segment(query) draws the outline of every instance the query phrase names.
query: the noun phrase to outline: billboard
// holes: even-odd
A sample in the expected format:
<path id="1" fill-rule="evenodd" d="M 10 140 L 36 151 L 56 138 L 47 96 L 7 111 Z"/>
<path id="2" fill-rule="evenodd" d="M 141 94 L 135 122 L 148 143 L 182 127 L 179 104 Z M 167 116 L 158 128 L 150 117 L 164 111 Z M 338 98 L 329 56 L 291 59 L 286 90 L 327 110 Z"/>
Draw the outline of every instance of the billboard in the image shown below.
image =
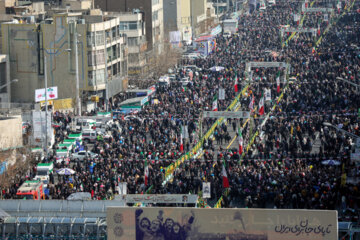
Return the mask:
<path id="1" fill-rule="evenodd" d="M 134 239 L 138 240 L 153 239 L 204 240 L 223 240 L 227 239 L 246 240 L 303 240 L 307 239 L 316 240 L 338 240 L 337 211 L 298 210 L 250 209 L 210 209 L 188 208 L 133 208 L 107 207 L 107 234 L 109 240 Z"/>
<path id="2" fill-rule="evenodd" d="M 59 98 L 58 97 L 58 88 L 56 87 L 51 87 L 47 88 L 47 100 L 51 100 Z M 45 101 L 45 88 L 41 89 L 36 89 L 35 92 L 35 102 L 38 102 Z"/>

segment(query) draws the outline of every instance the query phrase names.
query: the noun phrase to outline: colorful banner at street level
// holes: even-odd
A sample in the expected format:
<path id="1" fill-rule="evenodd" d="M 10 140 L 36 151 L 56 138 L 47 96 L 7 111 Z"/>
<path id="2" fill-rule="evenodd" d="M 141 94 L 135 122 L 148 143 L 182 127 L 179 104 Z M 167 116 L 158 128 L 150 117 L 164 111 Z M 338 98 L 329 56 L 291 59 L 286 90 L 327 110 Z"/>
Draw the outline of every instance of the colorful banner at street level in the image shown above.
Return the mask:
<path id="1" fill-rule="evenodd" d="M 210 239 L 215 240 L 235 239 L 258 240 L 302 240 L 306 239 L 317 240 L 338 240 L 337 211 L 305 210 L 294 210 L 284 209 L 280 210 L 268 209 L 223 209 L 177 208 L 132 208 L 110 207 L 107 210 L 107 234 L 109 240 L 136 239 L 136 240 L 155 239 L 206 240 Z"/>

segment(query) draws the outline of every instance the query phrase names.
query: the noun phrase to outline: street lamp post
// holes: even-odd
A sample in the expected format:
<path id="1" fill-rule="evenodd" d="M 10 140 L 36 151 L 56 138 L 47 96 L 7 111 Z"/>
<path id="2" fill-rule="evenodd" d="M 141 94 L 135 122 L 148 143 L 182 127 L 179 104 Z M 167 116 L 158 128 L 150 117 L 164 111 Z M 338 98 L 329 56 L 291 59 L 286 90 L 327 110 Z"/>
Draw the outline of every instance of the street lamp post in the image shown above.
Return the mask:
<path id="1" fill-rule="evenodd" d="M 79 83 L 79 78 L 78 55 L 78 35 L 76 29 L 76 25 L 74 22 L 74 42 L 75 60 L 75 65 L 76 83 L 76 107 L 75 107 L 77 115 L 80 116 L 81 116 L 81 103 L 79 94 L 80 90 Z M 73 50 L 70 48 L 65 50 L 68 52 L 70 52 Z M 79 36 L 81 36 L 80 34 Z"/>
<path id="2" fill-rule="evenodd" d="M 47 63 L 46 54 L 44 57 L 44 71 L 45 89 L 45 144 L 46 160 L 48 156 L 48 122 L 48 109 L 47 92 Z"/>
<path id="3" fill-rule="evenodd" d="M 9 82 L 1 86 L 0 85 L 0 90 L 10 85 L 11 83 L 18 82 L 18 79 L 14 79 Z M 8 94 L 8 103 L 9 109 L 11 107 L 10 104 L 10 98 Z"/>
<path id="4" fill-rule="evenodd" d="M 81 103 L 79 95 L 79 76 L 78 59 L 78 41 L 77 37 L 76 24 L 74 24 L 74 36 L 75 52 L 75 56 L 76 74 L 76 103 L 77 113 L 80 117 L 81 115 Z"/>
<path id="5" fill-rule="evenodd" d="M 12 83 L 14 82 L 18 82 L 18 79 L 14 79 L 12 80 L 8 83 L 4 84 L 5 85 L 0 86 L 0 90 L 5 87 L 6 87 Z"/>

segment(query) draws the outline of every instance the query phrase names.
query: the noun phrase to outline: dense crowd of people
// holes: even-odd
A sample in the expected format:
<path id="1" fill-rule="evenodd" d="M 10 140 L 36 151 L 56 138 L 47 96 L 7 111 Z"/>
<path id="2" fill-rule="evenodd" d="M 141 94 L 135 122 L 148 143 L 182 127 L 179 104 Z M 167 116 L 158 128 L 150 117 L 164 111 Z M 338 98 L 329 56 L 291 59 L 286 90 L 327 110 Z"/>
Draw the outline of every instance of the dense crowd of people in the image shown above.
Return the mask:
<path id="1" fill-rule="evenodd" d="M 258 207 L 335 209 L 340 206 L 356 208 L 360 194 L 357 183 L 343 183 L 341 177 L 344 173 L 349 178 L 359 177 L 359 167 L 350 158 L 356 139 L 344 133 L 344 131 L 360 136 L 357 111 L 360 102 L 359 91 L 338 77 L 359 85 L 360 69 L 359 33 L 360 15 L 356 10 L 360 5 L 357 1 L 352 7 L 352 1 L 341 1 L 342 8 L 328 15 L 328 20 L 324 21 L 324 13 L 307 13 L 301 23 L 294 21 L 293 14 L 300 14 L 303 3 L 296 1 L 277 1 L 276 6 L 268 7 L 265 11 L 242 15 L 239 20 L 238 32 L 229 37 L 216 36 L 216 48 L 206 59 L 186 60 L 184 64 L 194 64 L 201 69 L 185 88 L 175 82 L 168 86 L 157 86 L 156 92 L 151 98 L 148 105 L 130 119 L 126 119 L 120 114 L 116 120 L 122 128 L 121 132 L 110 129 L 111 137 L 96 142 L 92 150 L 100 156 L 96 159 L 86 159 L 69 164 L 77 174 L 70 176 L 58 176 L 57 181 L 50 181 L 48 199 L 65 199 L 73 192 L 90 192 L 93 199 L 109 199 L 115 193 L 119 182 L 127 182 L 128 194 L 144 193 L 152 186 L 151 193 L 166 194 L 197 194 L 201 192 L 202 182 L 210 182 L 212 195 L 209 202 L 213 202 L 223 196 L 223 207 Z M 234 91 L 234 85 L 237 78 L 240 89 L 248 84 L 248 88 L 240 100 L 240 110 L 249 112 L 249 106 L 254 98 L 253 121 L 231 119 L 218 124 L 212 136 L 204 141 L 202 158 L 187 160 L 174 170 L 171 181 L 164 181 L 166 168 L 198 143 L 200 131 L 205 132 L 215 123 L 216 119 L 205 119 L 201 126 L 199 122 L 202 111 L 211 111 L 213 102 L 220 88 L 225 89 L 225 100 L 218 100 L 218 111 L 224 111 L 239 93 Z M 299 33 L 283 45 L 289 34 L 280 39 L 280 25 L 315 28 L 323 34 L 321 43 L 315 46 L 317 38 L 308 33 Z M 56 113 L 53 120 L 61 125 L 56 132 L 56 143 L 61 142 L 70 132 L 71 114 Z M 256 62 L 267 61 L 285 62 L 291 65 L 288 77 L 284 68 L 252 68 L 250 73 L 245 69 L 246 63 L 251 61 Z M 238 148 L 225 149 L 222 142 L 229 142 L 240 126 L 246 151 L 241 155 Z M 266 102 L 264 115 L 260 117 L 257 108 L 266 88 L 271 90 L 271 101 Z M 225 161 L 230 187 L 225 196 L 222 185 L 222 173 L 223 161 Z M 19 183 L 3 194 L 8 198 L 13 198 Z M 144 173 L 145 163 L 149 166 L 149 183 L 145 185 Z M 187 131 L 183 149 L 181 145 L 183 129 L 186 125 Z M 214 66 L 223 66 L 224 70 L 215 72 L 207 70 Z M 327 160 L 333 160 L 338 164 L 329 166 L 323 163 Z M 64 161 L 56 164 L 57 168 L 70 166 Z M 177 73 L 179 77 L 187 74 L 181 67 Z M 114 98 L 112 108 L 116 110 L 119 99 Z M 280 75 L 280 91 L 278 91 L 276 78 Z M 151 99 L 157 99 L 160 103 L 152 105 Z M 324 7 L 323 2 L 313 7 Z M 260 133 L 250 142 L 256 132 Z M 282 92 L 283 98 L 277 101 Z M 35 173 L 31 171 L 28 178 Z"/>

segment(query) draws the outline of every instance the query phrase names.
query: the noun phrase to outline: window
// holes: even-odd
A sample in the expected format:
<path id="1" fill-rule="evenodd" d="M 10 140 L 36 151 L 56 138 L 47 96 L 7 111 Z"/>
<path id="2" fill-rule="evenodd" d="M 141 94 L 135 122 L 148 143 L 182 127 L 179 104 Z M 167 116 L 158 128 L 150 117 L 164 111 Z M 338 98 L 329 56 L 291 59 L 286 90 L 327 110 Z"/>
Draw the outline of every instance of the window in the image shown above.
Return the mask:
<path id="1" fill-rule="evenodd" d="M 158 19 L 158 11 L 154 11 L 152 15 L 152 21 L 157 21 Z"/>
<path id="2" fill-rule="evenodd" d="M 93 86 L 100 85 L 105 83 L 105 69 L 98 69 L 100 70 L 93 71 L 89 71 L 88 74 L 88 84 L 89 86 Z"/>
<path id="3" fill-rule="evenodd" d="M 136 37 L 129 37 L 128 40 L 128 46 L 137 46 L 138 44 L 138 38 Z"/>
<path id="4" fill-rule="evenodd" d="M 97 65 L 101 65 L 105 64 L 105 52 L 103 48 L 102 50 L 98 50 L 96 53 L 96 63 Z"/>
<path id="5" fill-rule="evenodd" d="M 93 32 L 87 32 L 87 46 L 91 46 L 95 45 L 95 33 Z"/>
<path id="6" fill-rule="evenodd" d="M 120 31 L 131 30 L 135 30 L 139 28 L 141 28 L 141 24 L 139 22 L 135 21 L 130 21 L 128 22 L 121 22 L 119 26 Z"/>
<path id="7" fill-rule="evenodd" d="M 88 66 L 92 66 L 101 65 L 105 64 L 105 55 L 104 50 L 99 50 L 97 51 L 89 51 L 88 54 Z"/>
<path id="8" fill-rule="evenodd" d="M 112 31 L 112 37 L 114 40 L 117 36 L 116 27 L 113 27 L 111 31 Z"/>
<path id="9" fill-rule="evenodd" d="M 156 5 L 160 3 L 158 2 L 161 0 L 152 0 L 152 5 Z"/>
<path id="10" fill-rule="evenodd" d="M 94 66 L 96 64 L 95 61 L 95 56 L 94 52 L 90 51 L 88 53 L 88 66 Z"/>
<path id="11" fill-rule="evenodd" d="M 104 32 L 102 31 L 97 31 L 96 34 L 96 44 L 97 46 L 102 45 L 104 45 L 105 40 L 103 39 L 105 39 L 104 36 Z"/>

